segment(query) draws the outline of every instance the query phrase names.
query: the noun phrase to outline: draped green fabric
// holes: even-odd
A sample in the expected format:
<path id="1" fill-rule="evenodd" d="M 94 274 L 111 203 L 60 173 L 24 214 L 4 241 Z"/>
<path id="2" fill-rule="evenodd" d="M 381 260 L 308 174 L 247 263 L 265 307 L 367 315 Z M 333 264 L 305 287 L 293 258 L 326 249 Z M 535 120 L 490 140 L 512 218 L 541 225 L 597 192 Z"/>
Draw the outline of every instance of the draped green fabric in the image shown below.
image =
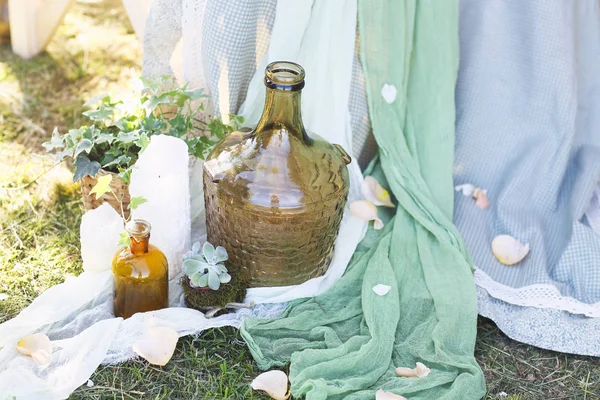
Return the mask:
<path id="1" fill-rule="evenodd" d="M 369 172 L 390 188 L 398 205 L 394 215 L 389 215 L 383 231 L 370 231 L 355 253 L 345 274 L 332 288 L 318 297 L 292 302 L 281 317 L 273 320 L 247 319 L 242 327 L 242 334 L 261 370 L 289 364 L 292 396 L 310 399 L 373 399 L 378 389 L 401 394 L 410 399 L 479 399 L 486 393 L 483 375 L 474 357 L 477 309 L 471 262 L 461 239 L 452 222 L 453 196 L 452 171 L 454 143 L 454 90 L 458 66 L 458 0 L 435 2 L 411 0 L 359 0 L 359 23 L 363 67 L 365 72 L 372 126 L 379 148 L 379 159 Z M 395 367 L 414 367 L 417 360 L 432 369 L 430 375 L 423 378 L 396 377 Z M 388 103 L 380 93 L 386 83 L 398 89 L 395 101 Z M 371 290 L 377 284 L 391 285 L 391 291 L 382 297 Z"/>

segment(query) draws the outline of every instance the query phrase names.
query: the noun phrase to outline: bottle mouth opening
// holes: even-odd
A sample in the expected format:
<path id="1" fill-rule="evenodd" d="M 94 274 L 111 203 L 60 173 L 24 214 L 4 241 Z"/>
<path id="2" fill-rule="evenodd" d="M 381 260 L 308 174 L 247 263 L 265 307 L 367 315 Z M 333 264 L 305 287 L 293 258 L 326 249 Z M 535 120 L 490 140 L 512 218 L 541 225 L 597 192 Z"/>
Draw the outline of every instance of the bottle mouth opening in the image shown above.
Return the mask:
<path id="1" fill-rule="evenodd" d="M 151 230 L 151 226 L 149 222 L 145 220 L 141 219 L 136 219 L 128 222 L 125 226 L 126 231 L 130 236 L 138 238 L 143 238 L 149 235 Z"/>
<path id="2" fill-rule="evenodd" d="M 265 85 L 269 88 L 290 91 L 294 91 L 301 90 L 304 86 L 305 71 L 304 71 L 303 67 L 296 63 L 285 61 L 278 61 L 270 63 L 266 68 L 265 73 Z"/>

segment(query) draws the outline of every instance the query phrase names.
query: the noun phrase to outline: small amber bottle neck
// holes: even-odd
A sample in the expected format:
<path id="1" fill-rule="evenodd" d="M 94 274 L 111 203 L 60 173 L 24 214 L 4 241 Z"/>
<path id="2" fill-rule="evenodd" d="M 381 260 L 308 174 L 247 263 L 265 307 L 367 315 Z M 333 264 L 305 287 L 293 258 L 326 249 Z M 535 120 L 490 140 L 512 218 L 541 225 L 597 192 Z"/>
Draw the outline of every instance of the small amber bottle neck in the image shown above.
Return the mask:
<path id="1" fill-rule="evenodd" d="M 130 236 L 130 249 L 132 254 L 143 254 L 148 252 L 150 235 L 148 233 L 148 235 L 144 237 L 140 237 Z"/>
<path id="2" fill-rule="evenodd" d="M 303 125 L 301 113 L 301 90 L 294 91 L 269 88 L 267 86 L 266 93 L 266 98 L 263 113 L 256 128 L 256 132 L 266 132 L 276 130 L 286 130 L 289 134 L 306 140 L 306 133 Z"/>

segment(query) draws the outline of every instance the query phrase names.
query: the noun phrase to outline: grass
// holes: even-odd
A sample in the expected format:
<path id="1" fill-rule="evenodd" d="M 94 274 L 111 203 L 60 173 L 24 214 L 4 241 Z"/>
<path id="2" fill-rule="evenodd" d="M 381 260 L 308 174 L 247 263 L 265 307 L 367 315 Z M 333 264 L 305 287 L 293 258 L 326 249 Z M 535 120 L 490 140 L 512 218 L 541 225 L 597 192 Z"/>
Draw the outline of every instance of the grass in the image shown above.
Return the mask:
<path id="1" fill-rule="evenodd" d="M 0 322 L 12 318 L 47 288 L 81 272 L 78 231 L 82 213 L 79 187 L 72 183 L 72 174 L 67 166 L 61 165 L 44 174 L 54 163 L 41 146 L 56 125 L 62 131 L 82 122 L 80 116 L 84 100 L 99 93 L 109 93 L 126 98 L 131 80 L 140 75 L 141 49 L 118 0 L 93 1 L 75 3 L 46 52 L 28 61 L 22 60 L 12 54 L 8 45 L 0 45 L 0 290 L 10 297 L 0 301 Z M 258 372 L 243 341 L 233 328 L 208 330 L 197 337 L 187 337 L 180 340 L 173 359 L 166 367 L 155 367 L 141 361 L 132 361 L 116 366 L 102 366 L 92 375 L 93 387 L 82 386 L 70 398 L 77 399 L 261 399 L 268 398 L 250 391 L 248 384 Z M 509 340 L 490 320 L 480 319 L 475 355 L 485 374 L 488 392 L 485 399 L 527 400 L 532 399 L 596 399 L 600 397 L 600 362 L 597 358 L 568 355 L 539 349 Z"/>

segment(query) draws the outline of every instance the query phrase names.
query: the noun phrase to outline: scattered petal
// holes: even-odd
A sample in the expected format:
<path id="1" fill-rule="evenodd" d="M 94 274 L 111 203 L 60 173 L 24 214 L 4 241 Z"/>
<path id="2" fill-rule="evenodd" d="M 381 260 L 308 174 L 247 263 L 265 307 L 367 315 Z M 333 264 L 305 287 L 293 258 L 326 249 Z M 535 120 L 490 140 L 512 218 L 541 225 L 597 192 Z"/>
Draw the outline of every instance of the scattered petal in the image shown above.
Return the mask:
<path id="1" fill-rule="evenodd" d="M 371 201 L 365 200 L 352 201 L 349 206 L 351 213 L 354 217 L 358 218 L 364 221 L 369 221 L 374 220 L 374 229 L 378 230 L 383 228 L 384 224 L 378 217 L 378 212 L 376 207 Z"/>
<path id="2" fill-rule="evenodd" d="M 251 384 L 252 389 L 257 390 L 262 390 L 268 393 L 273 399 L 280 400 L 285 400 L 290 397 L 290 393 L 288 390 L 288 380 L 287 375 L 282 371 L 276 370 L 272 370 L 261 374 L 254 379 Z"/>
<path id="3" fill-rule="evenodd" d="M 502 398 L 508 397 L 508 393 L 507 393 L 503 391 L 499 393 L 498 392 L 498 396 Z"/>
<path id="4" fill-rule="evenodd" d="M 420 378 L 428 376 L 430 373 L 430 369 L 420 362 L 416 362 L 416 368 L 399 367 L 395 369 L 396 374 L 401 377 L 418 377 Z"/>
<path id="5" fill-rule="evenodd" d="M 9 298 L 9 295 L 4 293 L 0 293 L 0 301 L 1 301 L 5 300 Z"/>
<path id="6" fill-rule="evenodd" d="M 365 199 L 370 201 L 377 206 L 384 206 L 393 208 L 396 206 L 392 203 L 389 192 L 381 186 L 379 182 L 372 176 L 367 176 L 363 181 L 361 189 L 363 197 L 365 197 Z"/>
<path id="7" fill-rule="evenodd" d="M 381 389 L 376 392 L 376 400 L 407 400 L 405 397 L 389 392 L 384 391 Z"/>
<path id="8" fill-rule="evenodd" d="M 86 384 L 88 387 L 92 387 L 94 386 L 94 382 L 90 379 L 89 378 Z"/>
<path id="9" fill-rule="evenodd" d="M 462 191 L 463 196 L 472 196 L 475 189 L 476 189 L 474 185 L 470 184 L 463 184 L 455 187 L 455 191 Z"/>
<path id="10" fill-rule="evenodd" d="M 430 368 L 426 367 L 423 363 L 419 362 L 417 362 L 416 365 L 416 376 L 419 377 L 427 377 L 430 373 Z"/>
<path id="11" fill-rule="evenodd" d="M 390 290 L 391 288 L 391 286 L 382 284 L 376 284 L 372 289 L 377 295 L 382 296 L 386 295 Z"/>
<path id="12" fill-rule="evenodd" d="M 144 336 L 133 344 L 133 349 L 136 354 L 147 360 L 150 364 L 162 366 L 166 365 L 173 355 L 177 343 L 180 335 L 173 328 L 167 327 L 154 327 L 149 329 Z"/>
<path id="13" fill-rule="evenodd" d="M 381 94 L 385 101 L 389 104 L 393 103 L 395 101 L 397 94 L 397 90 L 395 86 L 387 83 L 382 86 Z"/>
<path id="14" fill-rule="evenodd" d="M 16 350 L 27 356 L 30 356 L 35 364 L 39 366 L 46 365 L 50 363 L 52 352 L 52 345 L 48 336 L 42 333 L 39 333 L 23 338 L 17 343 Z"/>
<path id="15" fill-rule="evenodd" d="M 513 265 L 518 263 L 526 257 L 530 250 L 529 244 L 523 244 L 511 236 L 509 235 L 499 235 L 494 238 L 492 242 L 492 251 L 495 257 L 502 263 L 506 265 Z"/>
<path id="16" fill-rule="evenodd" d="M 486 194 L 488 192 L 479 188 L 478 188 L 473 191 L 472 197 L 476 200 L 476 206 L 482 209 L 486 209 L 489 205 L 489 201 Z"/>

